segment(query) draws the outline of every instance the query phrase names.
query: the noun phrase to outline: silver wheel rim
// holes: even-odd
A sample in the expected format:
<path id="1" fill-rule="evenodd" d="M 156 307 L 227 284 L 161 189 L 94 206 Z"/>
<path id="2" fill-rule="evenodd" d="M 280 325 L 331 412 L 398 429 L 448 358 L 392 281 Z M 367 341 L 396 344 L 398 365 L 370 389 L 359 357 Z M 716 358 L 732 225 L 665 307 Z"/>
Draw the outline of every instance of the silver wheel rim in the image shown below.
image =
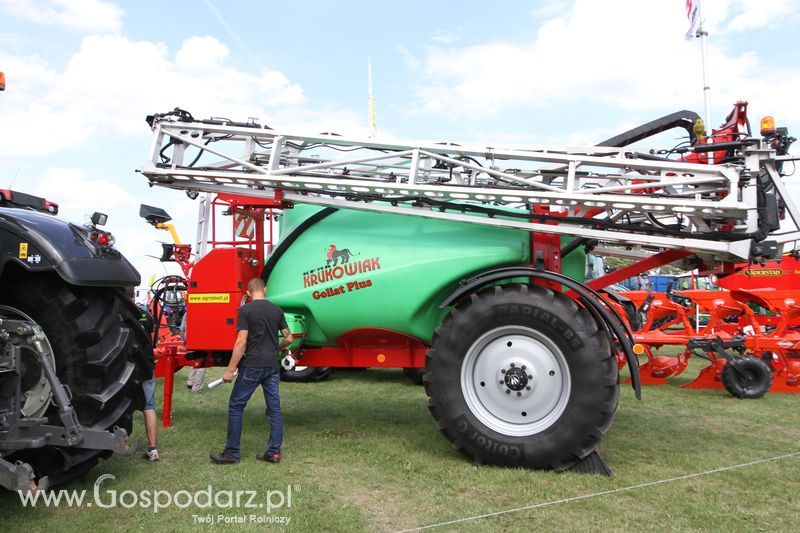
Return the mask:
<path id="1" fill-rule="evenodd" d="M 35 384 L 26 391 L 22 391 L 21 410 L 23 417 L 39 417 L 43 416 L 50 404 L 52 397 L 52 389 L 43 371 Z M 0 305 L 0 316 L 13 319 L 19 319 L 31 322 L 36 323 L 31 317 L 15 308 L 4 305 Z M 53 357 L 53 351 L 48 339 L 44 338 L 50 354 L 50 360 L 55 368 L 55 361 Z"/>
<path id="2" fill-rule="evenodd" d="M 516 325 L 500 327 L 486 333 L 474 342 L 465 355 L 461 369 L 461 387 L 467 405 L 474 416 L 490 429 L 507 436 L 530 436 L 546 430 L 560 418 L 567 406 L 571 390 L 571 378 L 566 360 L 560 348 L 547 336 L 533 329 Z"/>

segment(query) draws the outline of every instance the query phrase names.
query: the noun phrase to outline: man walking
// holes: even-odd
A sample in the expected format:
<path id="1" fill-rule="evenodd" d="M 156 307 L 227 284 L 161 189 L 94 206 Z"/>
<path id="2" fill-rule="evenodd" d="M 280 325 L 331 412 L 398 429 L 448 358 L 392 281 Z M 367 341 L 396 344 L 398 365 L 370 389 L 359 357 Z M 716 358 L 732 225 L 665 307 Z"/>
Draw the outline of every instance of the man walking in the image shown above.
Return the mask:
<path id="1" fill-rule="evenodd" d="M 222 453 L 211 453 L 210 458 L 216 464 L 229 464 L 238 463 L 240 459 L 240 440 L 243 421 L 243 412 L 252 394 L 260 384 L 264 394 L 270 427 L 269 439 L 265 453 L 256 455 L 256 459 L 274 463 L 280 462 L 280 450 L 282 441 L 283 423 L 280 407 L 279 390 L 280 373 L 279 352 L 292 343 L 293 338 L 280 308 L 265 299 L 266 286 L 262 278 L 254 278 L 248 282 L 247 293 L 251 301 L 239 309 L 237 324 L 237 335 L 230 362 L 222 378 L 224 382 L 231 382 L 238 367 L 238 375 L 230 395 L 226 445 Z M 283 335 L 283 341 L 278 342 L 278 331 Z"/>

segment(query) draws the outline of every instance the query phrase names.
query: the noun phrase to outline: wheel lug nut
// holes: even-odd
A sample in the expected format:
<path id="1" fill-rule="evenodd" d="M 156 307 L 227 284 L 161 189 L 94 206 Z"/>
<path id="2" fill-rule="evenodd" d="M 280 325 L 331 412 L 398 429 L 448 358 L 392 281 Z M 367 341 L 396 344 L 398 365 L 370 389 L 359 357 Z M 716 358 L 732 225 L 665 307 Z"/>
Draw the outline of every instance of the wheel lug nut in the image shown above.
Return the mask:
<path id="1" fill-rule="evenodd" d="M 503 382 L 505 381 L 501 380 L 500 379 L 499 384 L 503 385 L 505 383 Z"/>
<path id="2" fill-rule="evenodd" d="M 513 363 L 510 363 L 510 367 L 513 367 L 511 368 L 515 367 L 515 363 L 511 362 Z"/>
<path id="3" fill-rule="evenodd" d="M 527 385 L 526 390 L 530 391 L 528 390 L 531 390 L 531 388 L 532 387 L 528 386 Z"/>
<path id="4" fill-rule="evenodd" d="M 530 373 L 528 376 L 528 379 L 533 379 L 533 377 Z"/>
<path id="5" fill-rule="evenodd" d="M 501 373 L 505 374 L 506 372 L 506 370 L 505 369 L 501 369 Z"/>
<path id="6" fill-rule="evenodd" d="M 518 391 L 516 394 L 518 395 L 516 396 L 521 396 L 521 392 Z"/>
<path id="7" fill-rule="evenodd" d="M 510 394 L 511 390 L 510 392 L 510 389 L 506 389 L 506 394 Z"/>
<path id="8" fill-rule="evenodd" d="M 522 370 L 525 370 L 526 368 L 525 364 L 524 366 L 523 364 L 521 367 Z"/>
<path id="9" fill-rule="evenodd" d="M 552 369 L 549 373 L 550 376 L 554 376 L 555 374 L 555 373 Z"/>

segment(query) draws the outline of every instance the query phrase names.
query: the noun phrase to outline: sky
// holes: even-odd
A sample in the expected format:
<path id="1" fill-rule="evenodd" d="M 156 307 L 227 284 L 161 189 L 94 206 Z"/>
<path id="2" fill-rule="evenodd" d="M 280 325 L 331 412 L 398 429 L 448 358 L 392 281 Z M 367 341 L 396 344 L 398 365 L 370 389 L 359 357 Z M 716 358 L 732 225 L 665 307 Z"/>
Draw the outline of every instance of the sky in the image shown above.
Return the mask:
<path id="1" fill-rule="evenodd" d="M 152 137 L 144 116 L 181 106 L 197 117 L 225 116 L 237 121 L 253 117 L 278 129 L 316 133 L 324 131 L 367 136 L 367 57 L 371 57 L 379 137 L 490 143 L 591 144 L 671 112 L 686 108 L 703 114 L 700 40 L 684 38 L 688 27 L 684 0 L 438 1 L 252 1 L 190 0 L 113 2 L 102 0 L 0 0 L 0 70 L 6 73 L 7 90 L 0 94 L 0 186 L 44 196 L 60 204 L 62 217 L 81 223 L 94 211 L 106 212 L 119 249 L 139 268 L 144 280 L 178 270 L 147 256 L 160 254 L 159 242 L 169 239 L 137 217 L 140 202 L 163 207 L 171 214 L 184 241 L 192 242 L 196 229 L 197 204 L 178 192 L 150 187 L 136 171 L 146 161 Z M 748 100 L 754 130 L 765 113 L 796 135 L 800 132 L 800 37 L 795 30 L 800 19 L 800 3 L 783 0 L 703 0 L 713 125 L 720 125 L 736 100 Z M 800 199 L 800 172 L 787 180 L 796 202 Z"/>

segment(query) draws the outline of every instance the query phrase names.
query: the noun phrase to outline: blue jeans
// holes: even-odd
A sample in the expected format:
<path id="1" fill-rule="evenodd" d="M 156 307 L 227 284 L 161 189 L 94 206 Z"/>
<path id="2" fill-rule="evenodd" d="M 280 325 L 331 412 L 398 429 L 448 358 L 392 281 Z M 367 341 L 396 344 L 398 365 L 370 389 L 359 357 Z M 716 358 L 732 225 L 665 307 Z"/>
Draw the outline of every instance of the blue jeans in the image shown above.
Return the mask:
<path id="1" fill-rule="evenodd" d="M 145 398 L 145 402 L 144 411 L 153 410 L 155 405 L 154 393 L 155 383 L 155 378 L 150 378 L 142 383 Z"/>
<path id="2" fill-rule="evenodd" d="M 261 385 L 264 394 L 266 405 L 266 414 L 270 424 L 270 432 L 266 450 L 268 454 L 279 454 L 283 435 L 283 422 L 281 412 L 279 394 L 280 371 L 278 367 L 270 368 L 239 368 L 238 376 L 234 383 L 229 402 L 227 437 L 225 450 L 229 455 L 240 458 L 240 440 L 243 423 L 243 411 L 254 391 Z"/>

